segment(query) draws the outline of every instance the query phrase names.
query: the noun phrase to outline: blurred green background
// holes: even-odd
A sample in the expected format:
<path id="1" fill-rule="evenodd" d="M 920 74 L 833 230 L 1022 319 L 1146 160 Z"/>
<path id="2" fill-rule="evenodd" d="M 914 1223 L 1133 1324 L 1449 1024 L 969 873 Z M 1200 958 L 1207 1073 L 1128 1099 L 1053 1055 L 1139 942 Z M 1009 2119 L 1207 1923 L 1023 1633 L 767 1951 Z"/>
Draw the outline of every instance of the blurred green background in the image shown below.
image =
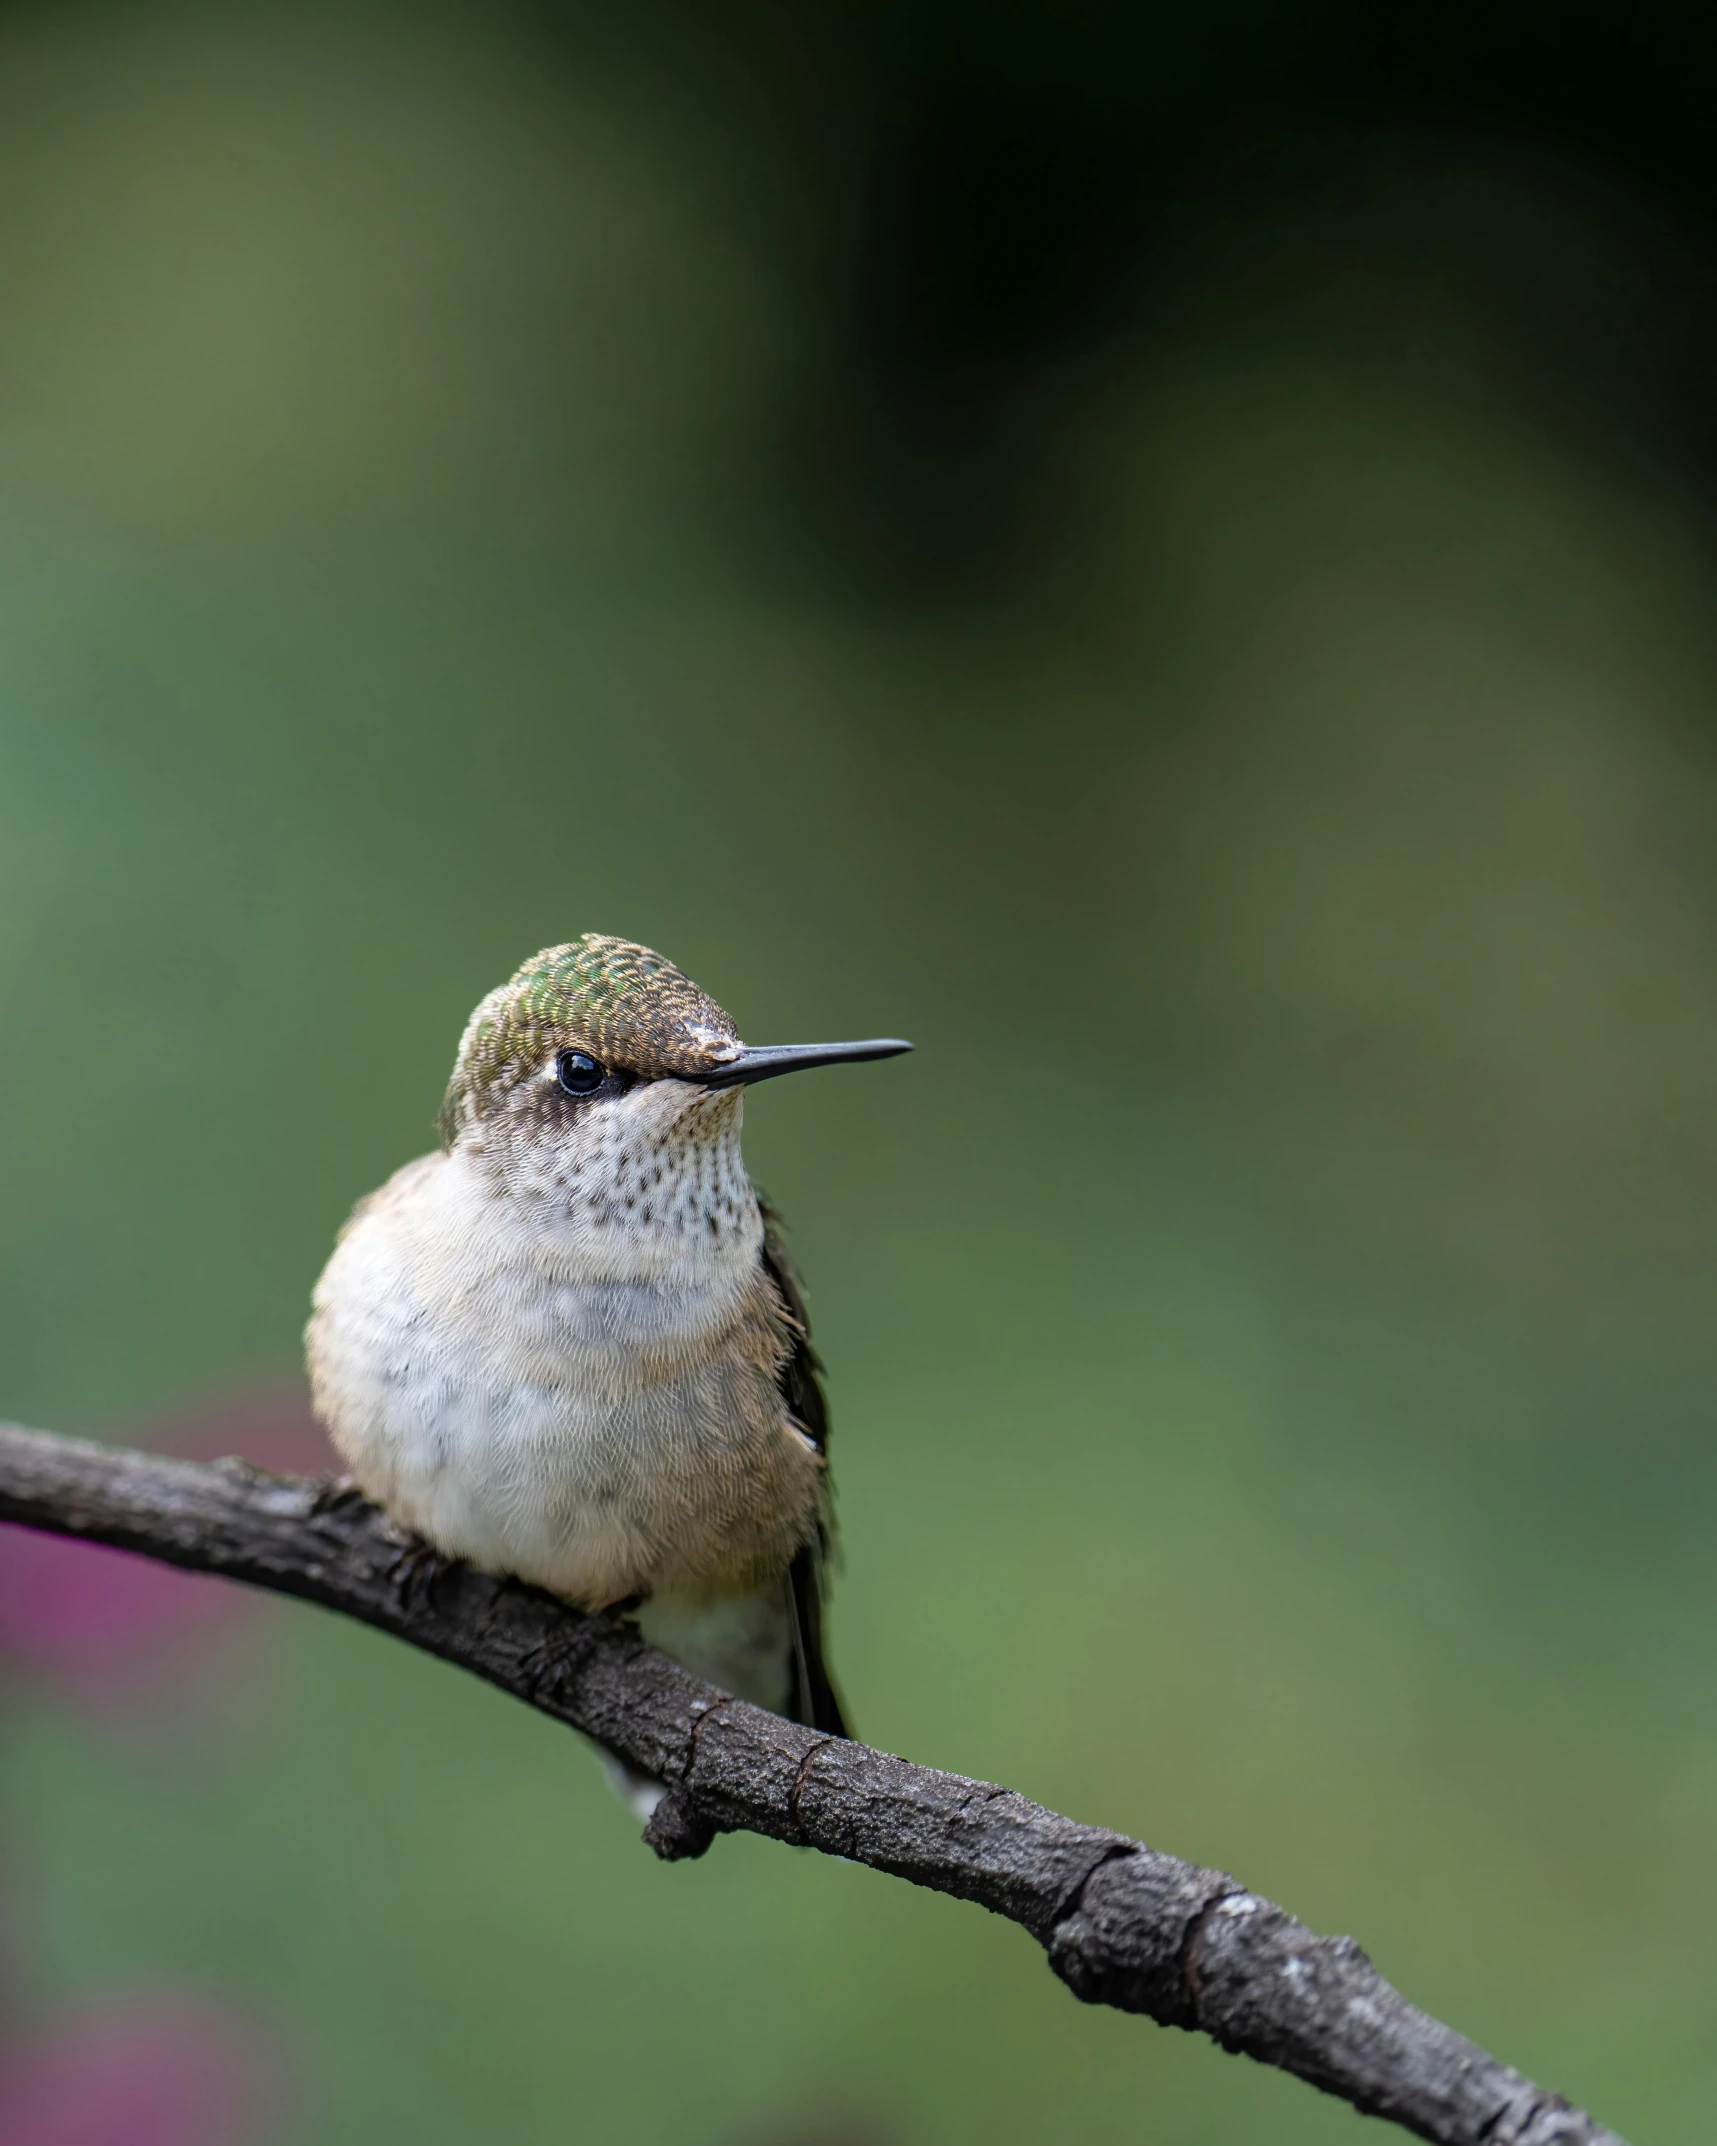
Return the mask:
<path id="1" fill-rule="evenodd" d="M 351 1201 L 424 1146 L 465 1013 L 532 949 L 595 928 L 660 946 L 762 1040 L 900 1031 L 917 1055 L 753 1098 L 746 1152 L 790 1221 L 831 1377 L 846 1565 L 834 1608 L 835 1657 L 864 1736 L 1228 1868 L 1324 1929 L 1352 1930 L 1407 1994 L 1642 2143 L 1707 2140 L 1716 2096 L 1717 1342 L 1717 561 L 1710 513 L 1711 179 L 1683 127 L 1689 65 L 1651 9 L 1565 29 L 1547 70 L 1530 10 L 1442 14 L 1438 42 L 1313 10 L 1178 17 L 645 5 L 621 21 L 537 8 L 7 10 L 0 39 L 0 1414 L 124 1438 L 293 1375 L 308 1288 Z M 214 1696 L 113 1725 L 19 1686 L 0 1758 L 0 1837 L 13 1941 L 42 2000 L 161 1982 L 242 2003 L 289 2051 L 293 2146 L 551 2141 L 1335 2141 L 1352 2113 L 1198 2041 L 1075 2004 L 1016 1930 L 873 1875 L 743 1838 L 663 1868 L 565 1733 L 423 1658 L 308 1610 L 276 1609 Z"/>

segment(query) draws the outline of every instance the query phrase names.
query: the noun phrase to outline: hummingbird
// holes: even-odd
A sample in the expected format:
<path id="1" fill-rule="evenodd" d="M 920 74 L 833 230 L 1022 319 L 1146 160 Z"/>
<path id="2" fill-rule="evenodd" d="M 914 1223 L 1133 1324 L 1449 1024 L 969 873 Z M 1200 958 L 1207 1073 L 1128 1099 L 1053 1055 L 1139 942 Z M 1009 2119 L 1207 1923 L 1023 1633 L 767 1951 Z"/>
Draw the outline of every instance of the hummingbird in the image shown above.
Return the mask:
<path id="1" fill-rule="evenodd" d="M 894 1056 L 912 1047 L 902 1040 L 747 1047 L 727 1013 L 659 953 L 620 938 L 588 934 L 538 953 L 477 1005 L 464 1032 L 439 1118 L 440 1148 L 405 1165 L 357 1206 L 314 1290 L 306 1345 L 314 1408 L 360 1490 L 440 1552 L 544 1588 L 588 1613 L 626 1606 L 650 1641 L 720 1687 L 831 1735 L 848 1733 L 824 1652 L 823 1601 L 832 1536 L 827 1408 L 800 1285 L 774 1212 L 748 1176 L 740 1150 L 745 1088 L 800 1069 Z M 617 1788 L 647 1818 L 663 1790 L 608 1757 Z"/>

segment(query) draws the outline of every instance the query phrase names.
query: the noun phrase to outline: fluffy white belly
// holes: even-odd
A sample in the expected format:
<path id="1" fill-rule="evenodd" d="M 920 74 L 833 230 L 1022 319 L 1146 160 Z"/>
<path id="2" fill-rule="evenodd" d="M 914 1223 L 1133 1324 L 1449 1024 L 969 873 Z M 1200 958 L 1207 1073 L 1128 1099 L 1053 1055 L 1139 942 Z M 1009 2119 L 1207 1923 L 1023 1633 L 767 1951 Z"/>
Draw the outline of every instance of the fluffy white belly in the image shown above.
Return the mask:
<path id="1" fill-rule="evenodd" d="M 565 1247 L 527 1227 L 452 1155 L 410 1164 L 353 1218 L 316 1290 L 308 1343 L 316 1407 L 358 1483 L 399 1519 L 447 1552 L 526 1579 L 591 1608 L 636 1594 L 742 1595 L 781 1572 L 815 1528 L 821 1464 L 787 1416 L 776 1384 L 789 1337 L 778 1300 L 759 1263 L 758 1236 L 740 1240 L 688 1282 L 582 1274 Z"/>

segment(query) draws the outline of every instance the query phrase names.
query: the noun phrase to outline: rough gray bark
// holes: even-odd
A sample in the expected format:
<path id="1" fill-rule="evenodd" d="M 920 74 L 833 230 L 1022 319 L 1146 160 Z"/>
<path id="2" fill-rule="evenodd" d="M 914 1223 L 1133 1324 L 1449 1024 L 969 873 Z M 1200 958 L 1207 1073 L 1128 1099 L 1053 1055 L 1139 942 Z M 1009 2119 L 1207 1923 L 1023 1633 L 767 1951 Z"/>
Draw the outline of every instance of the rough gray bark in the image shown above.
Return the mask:
<path id="1" fill-rule="evenodd" d="M 316 1602 L 377 1627 L 460 1666 L 612 1748 L 635 1767 L 672 1784 L 645 1837 L 667 1859 L 702 1852 L 717 1831 L 744 1829 L 846 1858 L 979 1904 L 1024 1926 L 1077 1996 L 1201 2032 L 1444 2146 L 1623 2146 L 1617 2136 L 1404 2001 L 1350 1938 L 1321 1938 L 1223 1873 L 1185 1863 L 1118 1834 L 1069 1821 L 1006 1789 L 930 1769 L 786 1722 L 694 1679 L 613 1617 L 581 1617 L 542 1592 L 445 1560 L 396 1530 L 379 1510 L 342 1484 L 271 1476 L 236 1460 L 194 1465 L 0 1425 L 0 1519 L 108 1544 Z"/>

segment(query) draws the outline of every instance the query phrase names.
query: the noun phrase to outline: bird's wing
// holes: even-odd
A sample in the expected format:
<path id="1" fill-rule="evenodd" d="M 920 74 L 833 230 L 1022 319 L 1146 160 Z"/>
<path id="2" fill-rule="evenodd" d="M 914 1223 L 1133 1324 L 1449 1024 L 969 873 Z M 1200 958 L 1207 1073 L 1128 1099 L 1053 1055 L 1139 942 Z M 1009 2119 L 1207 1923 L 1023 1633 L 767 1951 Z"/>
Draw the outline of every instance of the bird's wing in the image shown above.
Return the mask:
<path id="1" fill-rule="evenodd" d="M 780 1376 L 780 1389 L 790 1414 L 825 1458 L 825 1490 L 816 1536 L 795 1557 L 787 1579 L 792 1644 L 790 1718 L 823 1733 L 845 1737 L 848 1731 L 839 1696 L 824 1660 L 822 1625 L 826 1577 L 834 1546 L 834 1519 L 826 1465 L 829 1429 L 828 1410 L 798 1275 L 784 1244 L 780 1217 L 759 1191 L 764 1228 L 762 1264 L 784 1300 L 793 1331 L 793 1347 Z"/>

